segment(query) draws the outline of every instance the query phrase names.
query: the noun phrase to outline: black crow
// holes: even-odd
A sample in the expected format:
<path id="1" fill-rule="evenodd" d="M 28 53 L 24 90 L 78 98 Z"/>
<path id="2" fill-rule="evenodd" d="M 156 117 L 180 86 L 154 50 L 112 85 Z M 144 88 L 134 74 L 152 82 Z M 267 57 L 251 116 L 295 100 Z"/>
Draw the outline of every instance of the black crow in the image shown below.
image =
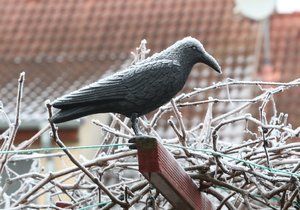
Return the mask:
<path id="1" fill-rule="evenodd" d="M 202 44 L 197 39 L 190 37 L 186 37 L 172 45 L 166 49 L 134 64 L 123 70 L 89 85 L 57 99 L 51 105 L 60 110 L 50 119 L 55 123 L 59 123 L 79 118 L 85 116 L 97 113 L 106 113 L 108 112 L 119 113 L 132 119 L 132 127 L 135 133 L 138 135 L 137 118 L 154 110 L 171 100 L 183 87 L 193 66 L 197 63 L 203 63 L 208 65 L 219 73 L 221 73 L 221 69 L 216 60 L 206 52 Z"/>

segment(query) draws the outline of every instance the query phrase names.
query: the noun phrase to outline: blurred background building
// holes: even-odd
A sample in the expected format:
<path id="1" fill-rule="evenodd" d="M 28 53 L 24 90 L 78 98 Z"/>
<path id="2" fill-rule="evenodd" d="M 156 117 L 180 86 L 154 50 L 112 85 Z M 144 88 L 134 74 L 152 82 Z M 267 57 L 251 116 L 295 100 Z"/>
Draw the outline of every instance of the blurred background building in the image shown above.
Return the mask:
<path id="1" fill-rule="evenodd" d="M 262 21 L 256 21 L 243 16 L 236 8 L 235 0 L 126 0 L 117 0 L 113 1 L 97 0 L 74 1 L 70 0 L 2 0 L 0 6 L 0 98 L 9 117 L 13 120 L 17 89 L 17 79 L 20 72 L 26 71 L 26 78 L 21 116 L 22 122 L 20 131 L 17 137 L 19 141 L 30 137 L 48 122 L 44 101 L 48 99 L 52 100 L 64 94 L 97 80 L 104 75 L 118 70 L 123 66 L 130 62 L 130 54 L 139 44 L 142 39 L 146 38 L 152 53 L 160 51 L 176 41 L 186 36 L 192 36 L 199 39 L 210 53 L 219 61 L 223 69 L 223 75 L 218 77 L 204 65 L 198 65 L 193 70 L 184 91 L 197 87 L 204 87 L 218 81 L 228 78 L 239 80 L 249 80 L 288 81 L 300 76 L 300 14 L 297 10 L 296 1 L 280 1 L 268 21 L 267 29 Z M 86 119 L 81 122 L 75 121 L 60 125 L 61 137 L 65 142 L 84 145 L 101 142 L 101 132 Z M 300 101 L 298 90 L 281 97 L 278 101 L 278 108 L 290 113 L 290 121 L 299 126 L 300 111 L 297 107 Z M 186 123 L 188 128 L 203 119 L 206 107 L 196 107 L 193 112 L 186 110 Z M 253 94 L 250 89 L 231 89 L 231 98 L 248 98 Z M 217 104 L 215 109 L 217 113 L 225 112 L 230 109 L 230 105 Z M 227 91 L 220 91 L 213 97 L 226 98 Z M 263 42 L 268 40 L 269 46 L 266 60 Z M 42 146 L 51 145 L 46 134 Z M 2 117 L 1 129 L 5 130 L 8 126 Z M 108 115 L 101 115 L 103 120 L 109 121 Z M 161 126 L 160 132 L 169 133 Z M 209 95 L 202 95 L 202 99 L 206 99 Z"/>

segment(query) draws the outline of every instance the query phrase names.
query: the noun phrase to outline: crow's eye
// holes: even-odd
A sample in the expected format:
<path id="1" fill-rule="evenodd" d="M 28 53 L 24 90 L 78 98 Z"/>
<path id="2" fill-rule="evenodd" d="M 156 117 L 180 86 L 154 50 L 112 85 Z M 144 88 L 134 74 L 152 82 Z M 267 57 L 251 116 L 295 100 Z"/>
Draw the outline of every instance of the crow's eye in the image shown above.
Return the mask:
<path id="1" fill-rule="evenodd" d="M 197 49 L 194 45 L 192 48 L 193 50 L 197 50 Z"/>

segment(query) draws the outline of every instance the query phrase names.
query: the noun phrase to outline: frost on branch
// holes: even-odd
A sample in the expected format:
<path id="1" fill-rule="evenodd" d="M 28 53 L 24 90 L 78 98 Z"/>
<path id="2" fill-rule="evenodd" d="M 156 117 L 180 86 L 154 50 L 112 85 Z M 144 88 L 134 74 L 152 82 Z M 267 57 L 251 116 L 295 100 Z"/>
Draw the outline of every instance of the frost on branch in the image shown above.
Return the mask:
<path id="1" fill-rule="evenodd" d="M 217 208 L 239 209 L 243 208 L 254 209 L 282 209 L 299 208 L 299 195 L 300 142 L 286 143 L 292 139 L 298 138 L 300 131 L 300 127 L 295 127 L 289 123 L 288 116 L 283 110 L 277 110 L 275 97 L 278 93 L 285 94 L 288 89 L 299 88 L 300 79 L 285 83 L 277 82 L 246 81 L 226 80 L 207 87 L 198 88 L 188 93 L 182 94 L 160 108 L 153 116 L 146 118 L 141 118 L 139 124 L 144 133 L 155 137 L 162 142 L 199 186 L 199 190 L 210 195 L 210 199 L 215 199 Z M 1 117 L 11 126 L 0 135 L 1 146 L 0 171 L 8 175 L 4 181 L 2 175 L 0 194 L 0 208 L 18 207 L 27 208 L 49 208 L 54 209 L 71 208 L 78 209 L 83 207 L 108 209 L 114 206 L 128 208 L 132 206 L 138 209 L 145 207 L 168 209 L 170 205 L 161 194 L 146 181 L 138 172 L 138 163 L 136 157 L 136 151 L 128 148 L 128 140 L 134 135 L 127 118 L 123 118 L 118 115 L 110 114 L 112 120 L 109 126 L 95 120 L 92 122 L 106 133 L 102 144 L 80 149 L 94 151 L 94 156 L 91 160 L 84 157 L 78 158 L 74 153 L 73 148 L 67 147 L 57 133 L 57 127 L 52 124 L 48 125 L 31 138 L 26 140 L 19 144 L 15 143 L 14 139 L 19 126 L 19 117 L 21 110 L 23 82 L 20 78 L 18 95 L 16 97 L 16 117 L 14 122 L 9 121 L 5 112 L 0 106 Z M 188 129 L 184 122 L 189 119 L 181 112 L 182 106 L 192 110 L 197 106 L 208 105 L 204 121 Z M 238 99 L 230 97 L 230 93 L 224 98 L 216 98 L 214 92 L 221 89 L 229 92 L 234 87 L 245 87 L 259 90 L 257 95 L 251 98 Z M 32 150 L 31 145 L 46 131 L 51 133 L 52 141 L 57 144 L 57 150 L 49 152 Z M 223 129 L 231 123 L 237 128 L 242 128 L 241 144 L 220 141 Z M 71 161 L 72 165 L 50 173 L 43 169 L 42 160 L 47 157 L 57 158 L 63 161 Z M 19 174 L 11 167 L 11 163 L 22 159 L 29 159 L 33 160 L 32 166 L 28 172 Z M 166 121 L 177 137 L 171 138 L 164 138 L 158 133 L 158 121 Z M 230 110 L 218 115 L 212 114 L 218 103 L 226 104 L 233 103 Z M 205 100 L 197 100 L 196 96 L 212 90 L 212 94 Z M 19 182 L 19 190 L 9 194 L 9 187 Z M 47 102 L 47 109 L 50 117 L 52 113 L 51 107 Z M 147 52 L 146 48 L 141 45 L 139 51 Z M 175 117 L 168 119 L 166 113 L 170 114 Z M 143 59 L 138 52 L 137 60 Z M 24 153 L 24 149 L 31 152 Z"/>

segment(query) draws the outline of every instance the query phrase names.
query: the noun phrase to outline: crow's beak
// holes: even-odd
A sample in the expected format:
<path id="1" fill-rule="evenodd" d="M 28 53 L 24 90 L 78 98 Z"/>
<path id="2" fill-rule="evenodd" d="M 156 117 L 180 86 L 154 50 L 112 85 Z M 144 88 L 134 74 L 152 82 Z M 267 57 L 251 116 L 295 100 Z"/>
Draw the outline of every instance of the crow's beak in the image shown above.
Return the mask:
<path id="1" fill-rule="evenodd" d="M 211 54 L 205 53 L 202 57 L 202 62 L 206 64 L 212 68 L 216 71 L 221 74 L 222 73 L 220 65 L 218 63 L 215 58 L 210 55 Z"/>

